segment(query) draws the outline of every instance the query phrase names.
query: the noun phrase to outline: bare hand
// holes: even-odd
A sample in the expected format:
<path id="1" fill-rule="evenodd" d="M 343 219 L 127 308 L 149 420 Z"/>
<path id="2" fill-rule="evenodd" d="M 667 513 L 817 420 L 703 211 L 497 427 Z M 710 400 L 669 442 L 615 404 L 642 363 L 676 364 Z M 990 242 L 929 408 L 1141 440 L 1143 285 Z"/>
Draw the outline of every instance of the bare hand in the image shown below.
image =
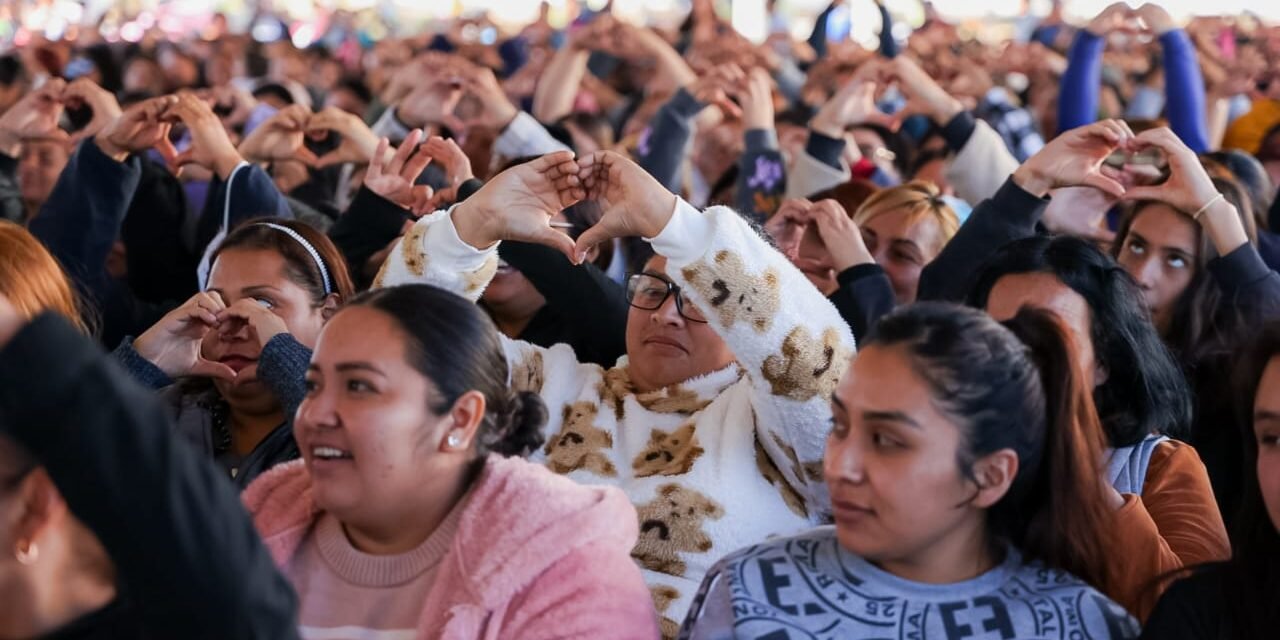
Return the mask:
<path id="1" fill-rule="evenodd" d="M 1165 153 L 1171 176 L 1162 184 L 1150 186 L 1138 186 L 1131 188 L 1125 196 L 1128 200 L 1153 200 L 1162 202 L 1189 214 L 1196 212 L 1219 193 L 1194 151 L 1189 148 L 1169 128 L 1164 127 L 1145 131 L 1134 139 L 1129 146 L 1134 152 L 1156 147 Z"/>
<path id="2" fill-rule="evenodd" d="M 293 105 L 279 111 L 252 131 L 239 146 L 239 154 L 252 162 L 266 162 L 288 160 L 298 160 L 309 166 L 315 165 L 317 159 L 314 153 L 305 147 L 305 134 L 312 115 L 307 107 L 300 105 Z"/>
<path id="3" fill-rule="evenodd" d="M 20 142 L 31 139 L 48 138 L 62 139 L 66 137 L 65 133 L 59 129 L 58 122 L 65 108 L 61 100 L 62 93 L 66 85 L 62 79 L 53 78 L 40 88 L 25 95 L 0 117 L 0 151 L 11 156 L 17 156 Z"/>
<path id="4" fill-rule="evenodd" d="M 921 114 L 927 116 L 939 125 L 945 125 L 964 109 L 961 103 L 944 89 L 915 62 L 906 56 L 897 56 L 889 65 L 892 74 L 898 81 L 900 90 L 907 99 L 903 114 Z"/>
<path id="5" fill-rule="evenodd" d="M 170 312 L 135 340 L 133 346 L 136 351 L 172 378 L 188 376 L 209 377 L 230 380 L 236 379 L 236 372 L 227 365 L 207 360 L 201 354 L 201 344 L 206 335 L 220 325 L 218 314 L 227 308 L 221 297 L 215 292 L 202 292 L 194 296 L 181 306 Z"/>
<path id="6" fill-rule="evenodd" d="M 190 93 L 178 94 L 178 100 L 169 110 L 169 114 L 178 118 L 186 125 L 191 135 L 191 147 L 173 158 L 171 162 L 172 167 L 177 173 L 184 165 L 195 164 L 212 170 L 223 180 L 229 179 L 231 173 L 243 160 L 230 139 L 220 120 L 213 112 L 209 105 Z"/>
<path id="7" fill-rule="evenodd" d="M 95 144 L 107 155 L 119 161 L 123 161 L 132 153 L 138 153 L 154 147 L 173 149 L 168 139 L 171 123 L 165 119 L 166 114 L 178 101 L 177 96 L 164 96 L 147 100 L 132 106 L 112 122 L 95 137 Z"/>
<path id="8" fill-rule="evenodd" d="M 376 157 L 375 153 L 379 143 L 379 139 L 360 117 L 330 106 L 318 113 L 311 116 L 306 126 L 308 132 L 327 131 L 338 133 L 342 137 L 339 146 L 316 160 L 315 167 L 320 168 L 349 163 L 366 164 Z"/>
<path id="9" fill-rule="evenodd" d="M 737 92 L 739 88 L 746 82 L 746 75 L 738 65 L 720 65 L 687 87 L 687 91 L 701 104 L 717 106 L 728 115 L 738 117 L 742 115 L 741 110 L 729 99 L 729 95 Z"/>
<path id="10" fill-rule="evenodd" d="M 775 125 L 775 118 L 772 88 L 773 83 L 767 71 L 757 66 L 748 74 L 744 89 L 738 95 L 742 108 L 744 126 L 746 130 L 758 129 L 773 130 Z"/>
<path id="11" fill-rule="evenodd" d="M 586 194 L 579 178 L 579 165 L 575 163 L 571 152 L 561 151 L 513 167 L 495 176 L 483 187 L 453 210 L 453 220 L 461 239 L 476 248 L 486 248 L 501 240 L 512 240 L 543 244 L 559 250 L 575 263 L 574 244 L 569 237 L 550 226 L 551 217 L 565 208 L 585 198 Z"/>
<path id="12" fill-rule="evenodd" d="M 1042 150 L 1030 158 L 1014 172 L 1013 179 L 1016 184 L 1037 197 L 1044 197 L 1050 190 L 1061 187 L 1086 186 L 1098 189 L 1117 198 L 1125 196 L 1124 186 L 1102 172 L 1103 163 L 1113 151 L 1127 146 L 1135 136 L 1127 124 L 1119 120 L 1105 120 L 1068 131 L 1051 140 Z"/>
<path id="13" fill-rule="evenodd" d="M 874 264 L 874 259 L 867 248 L 860 230 L 843 207 L 836 200 L 826 199 L 816 202 L 808 213 L 822 241 L 831 257 L 832 264 L 837 274 L 859 264 Z"/>
<path id="14" fill-rule="evenodd" d="M 79 78 L 68 85 L 63 92 L 63 100 L 66 104 L 88 107 L 92 113 L 91 119 L 82 129 L 71 136 L 71 142 L 76 143 L 95 136 L 107 128 L 123 114 L 119 104 L 113 95 L 87 78 Z"/>
<path id="15" fill-rule="evenodd" d="M 614 152 L 601 151 L 579 160 L 580 175 L 587 198 L 598 202 L 603 210 L 602 220 L 579 236 L 575 248 L 576 262 L 597 244 L 619 237 L 636 236 L 651 238 L 660 234 L 670 220 L 676 205 L 676 196 L 671 193 L 644 170 L 627 158 Z"/>
<path id="16" fill-rule="evenodd" d="M 399 148 L 386 160 L 371 160 L 364 179 L 365 187 L 387 200 L 407 209 L 412 209 L 419 197 L 415 192 L 416 182 L 431 160 L 430 156 L 419 149 L 419 142 L 424 134 L 421 130 L 415 129 L 408 135 Z M 382 138 L 377 144 L 373 157 L 377 159 L 387 158 L 391 147 L 387 138 Z"/>

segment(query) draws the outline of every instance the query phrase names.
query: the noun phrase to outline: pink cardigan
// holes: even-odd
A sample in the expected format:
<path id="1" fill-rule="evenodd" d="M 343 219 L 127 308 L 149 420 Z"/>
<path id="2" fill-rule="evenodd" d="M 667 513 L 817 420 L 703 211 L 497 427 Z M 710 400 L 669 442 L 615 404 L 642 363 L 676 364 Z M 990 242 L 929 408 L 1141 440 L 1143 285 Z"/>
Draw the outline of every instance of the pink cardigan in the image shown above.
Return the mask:
<path id="1" fill-rule="evenodd" d="M 652 639 L 658 636 L 656 615 L 650 593 L 630 555 L 638 534 L 637 516 L 628 498 L 616 488 L 583 486 L 524 460 L 491 456 L 473 489 L 449 551 L 442 561 L 418 623 L 419 638 L 444 640 L 586 638 Z M 243 500 L 278 567 L 288 563 L 321 513 L 312 501 L 310 477 L 301 460 L 276 467 L 258 478 L 243 494 Z"/>

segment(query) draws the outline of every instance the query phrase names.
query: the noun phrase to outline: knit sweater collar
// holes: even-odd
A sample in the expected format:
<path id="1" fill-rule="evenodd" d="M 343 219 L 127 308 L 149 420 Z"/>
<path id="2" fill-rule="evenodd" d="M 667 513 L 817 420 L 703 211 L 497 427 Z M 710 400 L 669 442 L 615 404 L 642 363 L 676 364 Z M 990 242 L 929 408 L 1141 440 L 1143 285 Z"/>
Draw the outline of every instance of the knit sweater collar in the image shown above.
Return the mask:
<path id="1" fill-rule="evenodd" d="M 388 555 L 375 555 L 362 552 L 353 546 L 336 517 L 328 513 L 321 514 L 313 533 L 313 539 L 319 554 L 326 566 L 342 579 L 352 584 L 365 587 L 393 587 L 410 582 L 438 565 L 449 550 L 458 529 L 459 520 L 468 496 L 464 496 L 429 537 L 416 547 L 402 554 Z"/>

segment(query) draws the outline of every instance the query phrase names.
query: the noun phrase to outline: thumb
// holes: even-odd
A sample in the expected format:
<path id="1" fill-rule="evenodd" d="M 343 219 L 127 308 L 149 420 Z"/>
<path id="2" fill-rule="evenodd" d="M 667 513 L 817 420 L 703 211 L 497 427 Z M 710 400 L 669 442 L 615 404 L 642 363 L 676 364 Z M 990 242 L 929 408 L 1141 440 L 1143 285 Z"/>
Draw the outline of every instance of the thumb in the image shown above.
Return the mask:
<path id="1" fill-rule="evenodd" d="M 538 243 L 550 247 L 559 251 L 573 264 L 580 264 L 581 261 L 575 257 L 577 248 L 573 240 L 568 236 L 547 226 L 547 228 L 540 232 L 534 240 Z"/>
<path id="2" fill-rule="evenodd" d="M 1126 197 L 1126 192 L 1123 186 L 1115 180 L 1098 173 L 1091 173 L 1084 178 L 1082 185 L 1092 187 L 1098 189 L 1111 196 L 1118 199 Z"/>
<path id="3" fill-rule="evenodd" d="M 592 248 L 601 243 L 611 240 L 612 236 L 600 223 L 588 229 L 581 234 L 573 245 L 569 254 L 570 261 L 575 264 L 581 264 L 584 260 L 586 255 Z"/>
<path id="4" fill-rule="evenodd" d="M 176 148 L 168 137 L 164 135 L 154 147 L 164 160 L 170 167 L 177 166 L 175 165 L 178 154 Z"/>
<path id="5" fill-rule="evenodd" d="M 212 378 L 232 381 L 236 379 L 237 375 L 236 371 L 227 365 L 202 358 L 199 358 L 190 371 L 190 375 L 194 376 Z"/>

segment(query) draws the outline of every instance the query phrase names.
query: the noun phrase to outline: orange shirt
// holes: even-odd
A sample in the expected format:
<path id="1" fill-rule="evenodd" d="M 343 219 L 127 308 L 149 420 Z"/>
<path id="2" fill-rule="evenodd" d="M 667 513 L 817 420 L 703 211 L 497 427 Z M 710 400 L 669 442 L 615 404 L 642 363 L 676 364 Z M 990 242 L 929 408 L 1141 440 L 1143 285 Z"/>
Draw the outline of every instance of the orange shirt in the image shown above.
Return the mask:
<path id="1" fill-rule="evenodd" d="M 1169 582 L 1167 574 L 1182 567 L 1229 559 L 1231 555 L 1230 543 L 1206 470 L 1195 449 L 1186 443 L 1171 440 L 1161 443 L 1152 454 L 1141 496 L 1126 494 L 1124 506 L 1113 515 L 1109 551 L 1114 563 L 1110 581 L 1101 590 L 1144 622 Z"/>
<path id="2" fill-rule="evenodd" d="M 1280 101 L 1265 99 L 1254 102 L 1252 109 L 1231 123 L 1226 132 L 1222 145 L 1223 149 L 1239 149 L 1252 155 L 1256 155 L 1267 132 L 1272 128 L 1280 124 Z"/>

